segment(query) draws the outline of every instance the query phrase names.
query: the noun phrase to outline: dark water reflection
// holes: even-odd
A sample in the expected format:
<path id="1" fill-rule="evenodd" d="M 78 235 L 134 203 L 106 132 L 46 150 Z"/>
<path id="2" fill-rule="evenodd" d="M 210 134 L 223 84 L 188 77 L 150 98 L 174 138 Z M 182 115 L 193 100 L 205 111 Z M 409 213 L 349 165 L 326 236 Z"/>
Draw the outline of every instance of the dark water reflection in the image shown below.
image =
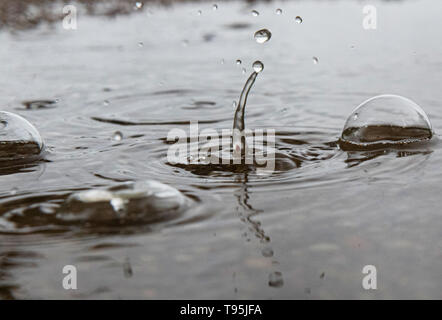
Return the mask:
<path id="1" fill-rule="evenodd" d="M 178 4 L 167 8 L 153 6 L 141 13 L 113 19 L 83 16 L 76 32 L 44 26 L 17 34 L 1 31 L 0 59 L 9 63 L 0 65 L 0 103 L 4 110 L 19 113 L 35 125 L 45 139 L 47 152 L 40 161 L 0 168 L 0 298 L 420 298 L 440 298 L 441 250 L 439 196 L 441 190 L 441 151 L 439 141 L 415 149 L 348 152 L 339 149 L 337 141 L 345 120 L 355 106 L 369 97 L 387 92 L 406 96 L 419 103 L 429 116 L 437 136 L 442 125 L 440 105 L 442 94 L 436 85 L 442 81 L 440 53 L 440 5 L 437 1 L 379 2 L 379 30 L 363 31 L 361 2 L 311 2 L 253 4 L 261 14 L 253 18 L 249 6 L 235 2 L 221 3 L 215 12 L 211 3 Z M 274 174 L 261 176 L 251 167 L 171 165 L 167 160 L 167 133 L 175 127 L 188 132 L 191 121 L 198 121 L 200 128 L 232 129 L 233 104 L 251 71 L 252 62 L 259 59 L 266 65 L 250 94 L 246 114 L 246 128 L 275 128 L 277 157 Z M 186 200 L 186 206 L 169 214 L 137 217 L 122 224 L 120 219 L 101 221 L 59 219 L 58 215 L 72 195 L 90 190 L 113 191 L 133 182 L 156 180 L 177 190 Z M 379 289 L 374 293 L 361 289 L 363 265 L 372 264 L 378 267 Z M 62 288 L 62 267 L 70 263 L 78 268 L 78 291 L 67 291 Z M 272 39 L 261 46 L 253 40 L 253 32 L 265 27 L 272 31 Z M 301 25 L 293 20 L 298 14 L 304 18 Z M 122 139 L 114 139 L 116 131 L 122 132 Z M 284 10 L 282 15 L 275 15 L 276 7 Z M 94 206 L 80 206 L 81 213 Z M 319 63 L 313 64 L 312 56 L 318 57 Z"/>

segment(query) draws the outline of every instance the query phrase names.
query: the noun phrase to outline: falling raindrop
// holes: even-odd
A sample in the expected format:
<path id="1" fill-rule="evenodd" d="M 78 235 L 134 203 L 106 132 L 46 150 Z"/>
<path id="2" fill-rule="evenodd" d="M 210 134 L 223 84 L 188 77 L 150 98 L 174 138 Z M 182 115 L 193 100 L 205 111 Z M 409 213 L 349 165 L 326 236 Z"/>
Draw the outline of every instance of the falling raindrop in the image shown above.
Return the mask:
<path id="1" fill-rule="evenodd" d="M 256 41 L 256 42 L 262 44 L 270 40 L 272 34 L 271 33 L 268 29 L 262 29 L 255 32 L 254 37 Z"/>
<path id="2" fill-rule="evenodd" d="M 116 131 L 116 133 L 115 131 L 112 137 L 113 140 L 117 141 L 121 141 L 123 139 L 123 135 L 120 131 Z"/>
<path id="3" fill-rule="evenodd" d="M 295 21 L 299 24 L 301 24 L 303 21 L 303 19 L 299 16 L 298 15 L 295 19 Z"/>
<path id="4" fill-rule="evenodd" d="M 260 72 L 264 69 L 264 66 L 262 62 L 260 61 L 255 61 L 253 64 L 253 68 L 255 72 L 259 73 Z"/>
<path id="5" fill-rule="evenodd" d="M 282 13 L 282 9 L 278 8 L 278 10 L 277 8 L 275 12 L 277 15 L 281 15 Z"/>
<path id="6" fill-rule="evenodd" d="M 268 283 L 270 287 L 273 287 L 278 288 L 283 286 L 284 282 L 282 277 L 282 273 L 278 271 L 275 271 L 269 275 L 269 281 Z"/>
<path id="7" fill-rule="evenodd" d="M 251 11 L 252 15 L 256 17 L 257 16 L 259 16 L 259 12 L 255 10 L 253 10 Z"/>
<path id="8" fill-rule="evenodd" d="M 312 60 L 313 58 L 313 63 L 316 64 L 318 64 L 319 60 L 317 57 L 313 57 Z"/>

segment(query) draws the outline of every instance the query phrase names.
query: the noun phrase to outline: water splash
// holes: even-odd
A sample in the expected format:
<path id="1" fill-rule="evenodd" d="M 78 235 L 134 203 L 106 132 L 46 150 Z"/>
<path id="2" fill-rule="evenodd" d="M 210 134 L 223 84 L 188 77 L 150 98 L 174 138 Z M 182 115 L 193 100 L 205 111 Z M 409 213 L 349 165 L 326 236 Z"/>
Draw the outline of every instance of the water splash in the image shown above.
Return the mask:
<path id="1" fill-rule="evenodd" d="M 263 63 L 259 61 L 255 61 L 253 64 L 254 71 L 247 80 L 245 85 L 241 93 L 234 116 L 233 127 L 233 137 L 232 135 L 233 143 L 233 151 L 238 155 L 244 156 L 245 148 L 245 138 L 243 134 L 245 127 L 245 119 L 244 121 L 245 113 L 245 109 L 247 102 L 248 95 L 257 77 L 258 73 L 262 71 L 264 67 Z"/>

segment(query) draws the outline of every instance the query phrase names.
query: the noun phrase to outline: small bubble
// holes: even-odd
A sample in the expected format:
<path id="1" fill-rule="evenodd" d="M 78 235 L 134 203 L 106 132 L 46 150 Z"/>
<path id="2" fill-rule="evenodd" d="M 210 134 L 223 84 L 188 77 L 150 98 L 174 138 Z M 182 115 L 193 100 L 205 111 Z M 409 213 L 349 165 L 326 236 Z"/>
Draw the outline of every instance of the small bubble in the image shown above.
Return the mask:
<path id="1" fill-rule="evenodd" d="M 277 8 L 275 12 L 277 15 L 281 15 L 282 13 L 282 9 L 278 8 L 278 10 Z"/>
<path id="2" fill-rule="evenodd" d="M 218 8 L 218 5 L 216 4 L 213 5 L 213 9 L 215 12 Z"/>
<path id="3" fill-rule="evenodd" d="M 264 66 L 262 62 L 260 61 L 255 61 L 253 64 L 253 68 L 255 72 L 259 73 L 260 72 L 264 69 Z"/>
<path id="4" fill-rule="evenodd" d="M 256 17 L 257 16 L 259 16 L 259 12 L 255 10 L 253 10 L 251 11 L 252 15 Z"/>
<path id="5" fill-rule="evenodd" d="M 262 29 L 255 32 L 254 37 L 257 43 L 258 43 L 262 44 L 270 40 L 271 36 L 272 35 L 270 31 L 266 29 Z"/>
<path id="6" fill-rule="evenodd" d="M 242 62 L 239 58 L 237 61 L 236 59 L 236 64 L 239 65 L 241 65 Z"/>
<path id="7" fill-rule="evenodd" d="M 313 63 L 316 64 L 317 64 L 319 63 L 319 59 L 316 57 L 311 58 L 313 59 Z"/>
<path id="8" fill-rule="evenodd" d="M 303 21 L 303 19 L 299 16 L 298 15 L 295 19 L 295 21 L 299 24 L 301 24 Z"/>
<path id="9" fill-rule="evenodd" d="M 116 141 L 121 141 L 123 139 L 123 135 L 120 131 L 116 131 L 113 135 L 112 139 Z"/>
<path id="10" fill-rule="evenodd" d="M 277 288 L 282 287 L 284 283 L 281 272 L 275 271 L 269 275 L 269 280 L 268 284 L 270 287 L 274 287 Z"/>
<path id="11" fill-rule="evenodd" d="M 143 47 L 144 45 L 144 43 L 143 42 L 139 42 L 138 45 L 139 47 Z"/>

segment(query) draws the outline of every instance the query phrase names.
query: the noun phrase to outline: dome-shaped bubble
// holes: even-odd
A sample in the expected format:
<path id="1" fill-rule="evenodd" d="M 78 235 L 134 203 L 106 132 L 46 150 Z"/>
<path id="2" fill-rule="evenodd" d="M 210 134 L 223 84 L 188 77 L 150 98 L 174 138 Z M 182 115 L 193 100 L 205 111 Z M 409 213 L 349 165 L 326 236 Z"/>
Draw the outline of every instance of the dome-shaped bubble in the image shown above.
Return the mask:
<path id="1" fill-rule="evenodd" d="M 342 149 L 368 149 L 406 145 L 431 139 L 433 134 L 430 121 L 425 113 L 417 104 L 410 100 L 401 96 L 395 95 L 381 95 L 370 98 L 359 105 L 349 116 L 344 126 L 340 141 L 340 145 Z"/>
<path id="2" fill-rule="evenodd" d="M 8 112 L 0 111 L 0 161 L 6 161 L 10 160 L 23 159 L 34 156 L 39 155 L 43 149 L 44 145 L 43 141 L 39 133 L 35 127 L 25 119 L 15 114 Z"/>

